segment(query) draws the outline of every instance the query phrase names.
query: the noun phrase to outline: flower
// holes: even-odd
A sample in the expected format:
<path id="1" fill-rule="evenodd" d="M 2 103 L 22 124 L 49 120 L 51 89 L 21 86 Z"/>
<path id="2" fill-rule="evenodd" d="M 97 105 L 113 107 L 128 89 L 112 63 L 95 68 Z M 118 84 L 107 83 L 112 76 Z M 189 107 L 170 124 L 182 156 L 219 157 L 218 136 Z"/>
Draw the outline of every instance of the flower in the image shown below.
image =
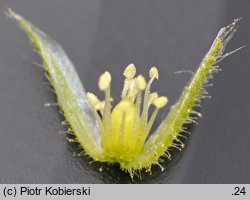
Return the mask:
<path id="1" fill-rule="evenodd" d="M 99 85 L 99 89 L 105 93 L 105 100 L 101 101 L 92 93 L 87 92 L 87 99 L 92 107 L 100 129 L 103 149 L 107 159 L 113 162 L 124 162 L 129 163 L 142 153 L 144 146 L 146 140 L 159 110 L 166 105 L 168 101 L 167 97 L 163 96 L 158 97 L 156 92 L 150 94 L 150 87 L 154 80 L 159 78 L 157 67 L 152 67 L 149 72 L 150 79 L 147 83 L 144 77 L 141 75 L 136 76 L 136 69 L 135 65 L 131 63 L 125 69 L 123 74 L 125 78 L 123 89 L 121 95 L 121 101 L 115 106 L 113 110 L 111 108 L 111 103 L 113 99 L 110 95 L 111 76 L 109 72 L 105 72 L 100 76 L 98 84 Z M 155 107 L 154 111 L 150 118 L 148 116 L 148 111 L 151 104 Z M 144 92 L 144 99 L 142 97 Z"/>

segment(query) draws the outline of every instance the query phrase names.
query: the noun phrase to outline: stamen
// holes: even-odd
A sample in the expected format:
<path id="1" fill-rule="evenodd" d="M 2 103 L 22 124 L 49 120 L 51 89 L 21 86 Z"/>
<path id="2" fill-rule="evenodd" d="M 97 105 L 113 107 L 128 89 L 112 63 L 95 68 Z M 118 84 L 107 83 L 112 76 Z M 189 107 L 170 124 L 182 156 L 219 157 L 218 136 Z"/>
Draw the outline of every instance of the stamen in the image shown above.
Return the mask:
<path id="1" fill-rule="evenodd" d="M 167 103 L 168 101 L 167 97 L 163 96 L 162 96 L 158 98 L 156 98 L 153 102 L 153 103 L 155 106 L 156 107 L 152 115 L 151 116 L 149 121 L 146 127 L 144 134 L 144 138 L 145 140 L 148 135 L 156 118 L 157 115 L 160 108 L 164 107 Z M 152 94 L 154 94 L 153 92 Z"/>
<path id="2" fill-rule="evenodd" d="M 111 77 L 110 73 L 106 71 L 100 76 L 98 85 L 99 85 L 100 90 L 104 91 L 105 93 L 105 103 L 103 115 L 103 123 L 104 131 L 105 133 L 109 133 L 111 128 L 111 100 L 110 89 Z"/>
<path id="3" fill-rule="evenodd" d="M 87 94 L 87 98 L 90 104 L 93 108 L 93 112 L 98 122 L 99 128 L 100 126 L 101 134 L 103 131 L 103 127 L 101 119 L 97 112 L 98 109 L 99 111 L 98 106 L 101 103 L 99 99 L 92 93 L 88 92 Z"/>
<path id="4" fill-rule="evenodd" d="M 149 100 L 150 88 L 152 83 L 155 78 L 158 79 L 159 77 L 158 71 L 156 67 L 152 67 L 149 72 L 150 79 L 148 83 L 145 91 L 144 98 L 143 109 L 141 117 L 142 119 L 142 126 L 145 128 L 148 121 L 148 114 Z"/>

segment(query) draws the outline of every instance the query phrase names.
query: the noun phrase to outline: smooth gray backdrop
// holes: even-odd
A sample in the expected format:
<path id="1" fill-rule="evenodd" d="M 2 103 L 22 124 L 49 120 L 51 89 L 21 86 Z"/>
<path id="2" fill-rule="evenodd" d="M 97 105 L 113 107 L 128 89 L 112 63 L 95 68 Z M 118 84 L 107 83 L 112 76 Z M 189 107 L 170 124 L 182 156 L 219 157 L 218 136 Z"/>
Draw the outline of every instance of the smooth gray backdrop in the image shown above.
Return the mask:
<path id="1" fill-rule="evenodd" d="M 166 115 L 170 107 L 177 99 L 190 77 L 189 73 L 175 74 L 174 72 L 185 69 L 194 71 L 202 58 L 210 46 L 220 27 L 227 25 L 236 17 L 242 17 L 238 31 L 227 47 L 227 51 L 233 50 L 243 45 L 250 45 L 250 0 L 188 0 L 184 1 L 172 0 L 46 0 L 39 1 L 29 0 L 0 0 L 0 183 L 131 183 L 128 175 L 120 171 L 117 165 L 107 165 L 99 163 L 88 163 L 92 160 L 85 157 L 80 158 L 73 156 L 78 148 L 66 142 L 61 124 L 62 118 L 57 108 L 44 108 L 44 102 L 55 102 L 55 97 L 46 87 L 43 69 L 35 66 L 33 62 L 41 63 L 38 55 L 34 53 L 24 32 L 14 23 L 4 15 L 4 11 L 9 7 L 25 17 L 61 44 L 73 62 L 87 91 L 92 91 L 102 96 L 98 90 L 97 83 L 99 75 L 105 70 L 109 70 L 112 74 L 113 79 L 112 94 L 118 101 L 123 82 L 122 72 L 125 66 L 133 61 L 138 68 L 138 72 L 146 75 L 151 65 L 156 65 L 160 73 L 160 80 L 154 83 L 153 90 L 157 90 L 162 95 L 167 95 L 169 99 L 169 105 L 158 115 L 157 124 Z M 250 183 L 250 117 L 250 51 L 248 46 L 224 60 L 220 65 L 223 71 L 216 75 L 212 81 L 215 85 L 208 89 L 213 98 L 204 102 L 201 110 L 203 116 L 198 125 L 192 128 L 192 134 L 186 142 L 186 148 L 181 152 L 176 152 L 173 161 L 165 161 L 165 169 L 162 173 L 158 167 L 153 167 L 153 175 L 143 174 L 143 180 L 135 179 L 135 183 Z"/>

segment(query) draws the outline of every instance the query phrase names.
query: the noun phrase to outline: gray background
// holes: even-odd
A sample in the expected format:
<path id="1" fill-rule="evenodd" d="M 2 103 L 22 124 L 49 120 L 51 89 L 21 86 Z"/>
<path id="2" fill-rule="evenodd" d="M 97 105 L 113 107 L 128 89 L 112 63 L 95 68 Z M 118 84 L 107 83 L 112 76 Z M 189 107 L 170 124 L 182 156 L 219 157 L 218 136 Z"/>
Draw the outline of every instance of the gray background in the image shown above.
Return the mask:
<path id="1" fill-rule="evenodd" d="M 98 91 L 97 82 L 99 75 L 105 70 L 112 72 L 113 80 L 112 94 L 118 99 L 122 85 L 122 71 L 125 66 L 132 62 L 137 65 L 139 73 L 146 74 L 151 65 L 155 65 L 159 68 L 160 80 L 154 83 L 153 90 L 157 90 L 160 94 L 169 96 L 169 105 L 162 111 L 157 120 L 158 125 L 168 111 L 170 106 L 176 101 L 183 88 L 190 78 L 190 74 L 177 74 L 173 72 L 185 69 L 194 71 L 211 44 L 219 28 L 228 24 L 236 17 L 243 17 L 240 23 L 239 30 L 228 46 L 229 51 L 243 45 L 249 45 L 250 39 L 250 1 L 216 0 L 189 0 L 185 1 L 169 0 L 118 0 L 45 0 L 41 1 L 27 0 L 0 0 L 0 141 L 0 183 L 131 183 L 129 176 L 119 170 L 119 166 L 96 163 L 88 164 L 92 160 L 85 157 L 80 158 L 73 156 L 77 148 L 66 142 L 64 134 L 59 134 L 64 130 L 60 123 L 63 119 L 56 108 L 45 108 L 43 103 L 56 101 L 54 95 L 46 89 L 45 82 L 42 69 L 34 66 L 33 62 L 40 62 L 39 57 L 33 52 L 26 36 L 13 22 L 5 17 L 3 13 L 9 7 L 27 18 L 60 43 L 64 48 L 75 65 L 86 90 L 93 91 L 102 96 Z M 165 171 L 161 172 L 158 167 L 153 167 L 153 175 L 143 174 L 143 180 L 136 179 L 135 183 L 250 183 L 250 133 L 249 109 L 250 95 L 249 91 L 250 59 L 250 49 L 246 48 L 229 57 L 219 64 L 223 70 L 211 81 L 216 85 L 208 90 L 213 98 L 203 102 L 202 110 L 203 116 L 198 125 L 193 127 L 192 134 L 186 142 L 187 146 L 182 152 L 172 152 L 176 155 L 172 161 L 165 161 Z M 103 168 L 102 173 L 97 169 Z"/>

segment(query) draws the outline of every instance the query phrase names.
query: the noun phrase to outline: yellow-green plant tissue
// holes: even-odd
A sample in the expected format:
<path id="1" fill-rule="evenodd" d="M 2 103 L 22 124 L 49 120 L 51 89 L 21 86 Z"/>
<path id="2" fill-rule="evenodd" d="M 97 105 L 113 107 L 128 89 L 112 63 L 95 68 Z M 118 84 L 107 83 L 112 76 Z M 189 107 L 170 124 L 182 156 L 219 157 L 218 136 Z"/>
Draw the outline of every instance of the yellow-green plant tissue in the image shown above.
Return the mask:
<path id="1" fill-rule="evenodd" d="M 124 78 L 124 86 L 121 93 L 121 100 L 116 106 L 112 107 L 111 87 L 112 79 L 111 74 L 107 71 L 100 75 L 98 83 L 99 89 L 104 92 L 105 96 L 104 100 L 100 100 L 96 95 L 90 92 L 86 93 L 84 88 L 73 65 L 60 45 L 44 33 L 21 16 L 17 14 L 9 9 L 7 15 L 16 20 L 25 31 L 39 53 L 44 63 L 44 68 L 48 75 L 49 80 L 54 89 L 58 103 L 72 132 L 82 148 L 93 160 L 102 162 L 115 163 L 119 163 L 122 170 L 126 171 L 130 174 L 131 178 L 139 171 L 143 169 L 150 171 L 152 165 L 159 165 L 162 169 L 160 161 L 160 157 L 166 157 L 171 159 L 170 148 L 183 149 L 184 145 L 180 137 L 185 137 L 184 133 L 189 133 L 184 124 L 196 123 L 201 114 L 195 110 L 195 107 L 200 105 L 201 100 L 209 96 L 205 88 L 214 73 L 221 70 L 216 64 L 231 53 L 223 54 L 226 45 L 232 37 L 236 30 L 238 19 L 235 19 L 232 24 L 220 29 L 211 47 L 203 59 L 189 82 L 184 88 L 178 100 L 171 108 L 169 113 L 163 120 L 155 132 L 149 135 L 152 126 L 160 109 L 167 104 L 168 98 L 150 90 L 152 84 L 155 79 L 160 79 L 158 70 L 154 65 L 149 71 L 148 78 L 136 74 L 136 66 L 132 63 L 127 66 L 123 72 Z M 151 106 L 155 109 L 149 117 L 149 109 Z"/>

